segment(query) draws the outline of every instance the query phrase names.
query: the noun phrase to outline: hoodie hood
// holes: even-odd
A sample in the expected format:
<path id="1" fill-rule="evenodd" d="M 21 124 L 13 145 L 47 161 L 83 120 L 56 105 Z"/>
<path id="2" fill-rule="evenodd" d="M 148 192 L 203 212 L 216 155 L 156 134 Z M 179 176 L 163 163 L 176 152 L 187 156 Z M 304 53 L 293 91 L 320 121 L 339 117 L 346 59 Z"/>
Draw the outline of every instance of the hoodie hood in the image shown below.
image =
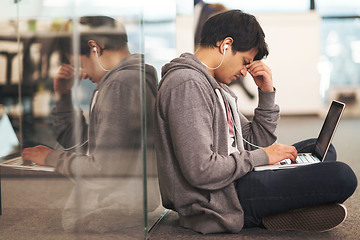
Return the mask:
<path id="1" fill-rule="evenodd" d="M 156 96 L 157 90 L 157 74 L 155 68 L 152 66 L 144 63 L 144 55 L 140 54 L 130 54 L 130 55 L 121 60 L 114 68 L 105 75 L 99 83 L 96 89 L 100 89 L 101 87 L 111 75 L 119 71 L 128 70 L 135 70 L 140 72 L 144 72 L 144 66 L 145 68 L 145 79 L 147 84 L 150 88 L 154 96 Z"/>
<path id="2" fill-rule="evenodd" d="M 163 80 L 165 78 L 167 74 L 171 73 L 173 71 L 181 69 L 191 69 L 198 72 L 202 73 L 206 78 L 213 88 L 218 88 L 219 84 L 197 57 L 190 53 L 185 53 L 181 55 L 180 56 L 180 57 L 173 59 L 170 63 L 166 64 L 162 67 L 162 71 L 161 75 Z M 160 88 L 163 82 L 163 81 L 161 81 L 159 85 Z"/>
<path id="3" fill-rule="evenodd" d="M 236 95 L 231 91 L 227 85 L 218 82 L 209 72 L 199 59 L 194 55 L 190 53 L 185 53 L 180 55 L 180 57 L 173 59 L 170 63 L 166 64 L 162 67 L 162 71 L 161 73 L 162 79 L 160 83 L 159 84 L 159 88 L 161 87 L 163 83 L 163 79 L 165 79 L 167 75 L 173 71 L 181 69 L 191 69 L 198 72 L 202 73 L 206 78 L 207 80 L 214 90 L 218 88 L 222 88 L 223 89 L 230 94 L 236 99 Z"/>

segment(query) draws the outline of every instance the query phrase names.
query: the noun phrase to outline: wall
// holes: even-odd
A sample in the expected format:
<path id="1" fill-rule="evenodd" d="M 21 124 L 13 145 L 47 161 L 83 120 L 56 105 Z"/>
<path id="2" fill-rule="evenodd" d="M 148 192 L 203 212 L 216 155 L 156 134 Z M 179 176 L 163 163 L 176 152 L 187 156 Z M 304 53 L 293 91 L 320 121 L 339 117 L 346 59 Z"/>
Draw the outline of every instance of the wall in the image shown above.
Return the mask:
<path id="1" fill-rule="evenodd" d="M 320 49 L 319 45 L 320 37 L 320 16 L 313 11 L 308 13 L 278 14 L 265 14 L 256 16 L 264 30 L 270 53 L 268 57 L 265 61 L 268 66 L 272 69 L 274 85 L 277 90 L 276 101 L 280 106 L 282 114 L 317 114 L 321 111 L 322 103 L 320 92 L 320 76 L 317 69 L 318 62 L 320 55 Z M 233 88 L 239 98 L 239 107 L 242 112 L 248 115 L 253 114 L 253 109 L 257 104 L 257 98 L 251 100 L 245 96 L 239 86 L 233 86 Z M 249 74 L 245 79 L 245 83 L 251 92 L 256 94 L 257 89 Z"/>
<path id="2" fill-rule="evenodd" d="M 320 25 L 321 17 L 315 12 L 309 12 L 305 13 L 298 13 L 260 14 L 256 15 L 265 33 L 270 52 L 269 56 L 265 61 L 272 70 L 274 83 L 277 90 L 277 96 L 276 101 L 280 105 L 282 114 L 319 114 L 322 108 L 322 101 L 320 93 L 320 76 L 318 72 L 317 67 L 320 55 Z M 184 52 L 193 50 L 193 41 L 183 41 L 184 36 L 188 37 L 192 35 L 189 26 L 190 17 L 177 17 L 177 51 L 178 55 Z M 233 84 L 231 87 L 237 95 L 239 99 L 239 107 L 240 111 L 247 115 L 253 114 L 253 110 L 257 105 L 257 98 L 249 99 L 238 84 Z M 251 93 L 257 95 L 257 88 L 248 73 L 244 83 Z"/>

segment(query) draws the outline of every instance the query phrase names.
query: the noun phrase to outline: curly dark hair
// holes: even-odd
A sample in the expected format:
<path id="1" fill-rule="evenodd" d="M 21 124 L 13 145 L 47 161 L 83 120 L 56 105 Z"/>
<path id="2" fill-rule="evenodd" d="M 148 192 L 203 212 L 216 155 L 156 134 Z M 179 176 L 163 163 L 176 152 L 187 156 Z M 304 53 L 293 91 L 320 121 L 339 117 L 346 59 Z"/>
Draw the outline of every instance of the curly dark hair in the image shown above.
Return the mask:
<path id="1" fill-rule="evenodd" d="M 268 47 L 265 41 L 265 35 L 260 25 L 254 16 L 243 12 L 239 10 L 230 10 L 215 15 L 208 19 L 203 26 L 201 33 L 200 46 L 207 47 L 216 47 L 218 42 L 223 40 L 228 37 L 233 38 L 233 45 L 232 49 L 235 54 L 236 51 L 245 52 L 255 48 L 258 52 L 254 59 L 255 60 L 260 60 L 269 54 Z"/>
<path id="2" fill-rule="evenodd" d="M 97 44 L 102 46 L 102 50 L 119 50 L 128 47 L 128 39 L 125 28 L 123 24 L 110 17 L 106 16 L 86 16 L 80 18 L 80 24 L 83 25 L 89 26 L 90 30 L 85 32 L 81 31 L 80 34 L 80 54 L 88 56 L 90 55 L 90 49 L 88 45 L 88 40 L 94 40 Z M 69 54 L 73 54 L 72 43 L 72 37 L 59 37 L 59 49 L 64 53 Z"/>

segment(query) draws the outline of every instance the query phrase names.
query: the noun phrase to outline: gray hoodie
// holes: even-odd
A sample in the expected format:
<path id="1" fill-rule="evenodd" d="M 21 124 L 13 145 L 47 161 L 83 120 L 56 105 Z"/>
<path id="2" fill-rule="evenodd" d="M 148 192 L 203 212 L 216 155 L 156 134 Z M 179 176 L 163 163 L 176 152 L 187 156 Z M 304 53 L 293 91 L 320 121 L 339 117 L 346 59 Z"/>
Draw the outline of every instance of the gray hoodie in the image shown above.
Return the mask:
<path id="1" fill-rule="evenodd" d="M 136 166 L 130 162 L 132 158 L 134 162 L 138 158 L 141 150 L 142 111 L 141 96 L 142 92 L 141 85 L 141 74 L 145 74 L 144 90 L 146 93 L 146 108 L 150 116 L 147 117 L 149 129 L 151 131 L 153 125 L 152 118 L 153 109 L 157 88 L 157 78 L 155 69 L 147 64 L 144 71 L 144 63 L 143 56 L 138 54 L 132 54 L 125 58 L 115 67 L 102 78 L 92 96 L 97 95 L 95 103 L 89 115 L 89 125 L 87 124 L 82 111 L 76 112 L 72 104 L 71 94 L 64 95 L 56 102 L 56 106 L 53 110 L 54 128 L 57 134 L 57 141 L 65 148 L 69 148 L 78 144 L 85 143 L 88 139 L 88 143 L 81 147 L 81 152 L 75 153 L 75 148 L 70 151 L 64 151 L 56 150 L 51 152 L 46 159 L 46 165 L 55 166 L 58 172 L 69 177 L 73 177 L 75 173 L 81 176 L 112 176 L 121 174 L 134 173 L 133 170 L 124 169 L 124 160 L 129 160 L 128 167 Z M 77 131 L 74 119 L 75 115 L 79 123 L 79 131 Z M 142 170 L 141 166 L 134 170 Z M 75 141 L 80 137 L 80 143 Z M 79 134 L 77 139 L 75 134 Z M 153 135 L 149 132 L 148 136 Z"/>
<path id="2" fill-rule="evenodd" d="M 243 211 L 233 183 L 254 169 L 254 166 L 268 164 L 268 157 L 263 149 L 253 149 L 246 144 L 236 152 L 229 154 L 228 149 L 228 127 L 223 108 L 223 104 L 214 90 L 220 88 L 234 97 L 235 96 L 227 86 L 219 84 L 195 56 L 186 52 L 162 68 L 162 77 L 155 105 L 155 145 L 157 157 L 160 189 L 164 207 L 177 211 L 179 215 L 180 225 L 202 233 L 231 232 L 238 232 L 242 229 L 244 220 Z M 255 144 L 262 146 L 268 146 L 276 141 L 275 131 L 279 118 L 279 108 L 274 102 L 275 92 L 267 93 L 259 91 L 259 102 L 252 121 L 248 121 L 242 114 L 238 112 L 241 125 L 240 136 Z"/>

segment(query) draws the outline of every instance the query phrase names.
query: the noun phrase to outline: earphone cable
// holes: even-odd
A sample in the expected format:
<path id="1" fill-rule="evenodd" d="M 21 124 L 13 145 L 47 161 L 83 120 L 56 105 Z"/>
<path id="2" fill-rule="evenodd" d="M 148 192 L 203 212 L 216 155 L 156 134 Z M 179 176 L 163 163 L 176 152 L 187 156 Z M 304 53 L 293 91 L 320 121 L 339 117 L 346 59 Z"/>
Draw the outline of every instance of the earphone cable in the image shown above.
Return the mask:
<path id="1" fill-rule="evenodd" d="M 237 133 L 242 136 L 238 130 L 236 125 L 235 122 L 233 115 L 233 114 L 232 110 L 230 113 L 231 117 L 231 119 L 233 123 L 234 128 Z M 259 149 L 263 149 L 266 147 L 262 147 L 254 144 L 248 141 L 242 137 L 242 140 L 248 144 Z M 226 97 L 227 96 L 223 96 L 225 97 L 225 101 L 226 101 L 230 109 L 230 105 L 229 102 Z M 236 140 L 236 132 L 235 134 L 235 142 Z M 272 145 L 276 143 L 276 141 L 272 144 L 270 145 Z"/>
<path id="2" fill-rule="evenodd" d="M 73 146 L 68 148 L 65 148 L 62 150 L 67 151 L 68 151 L 72 149 L 77 147 L 81 147 L 85 145 L 88 141 L 87 139 L 86 141 L 81 144 L 77 144 Z M 59 144 L 60 145 L 58 142 L 55 147 L 55 150 Z"/>
<path id="3" fill-rule="evenodd" d="M 226 47 L 225 46 L 224 50 L 221 62 L 220 63 L 217 67 L 213 68 L 212 68 L 208 66 L 203 62 L 201 60 L 201 62 L 205 67 L 209 69 L 214 70 L 218 69 L 222 64 L 224 60 L 226 49 L 227 51 L 227 45 L 225 45 Z"/>
<path id="4" fill-rule="evenodd" d="M 100 67 L 103 71 L 107 71 L 108 72 L 112 70 L 105 69 L 101 63 L 97 52 L 95 47 L 94 50 L 94 51 L 96 55 L 97 61 Z"/>

